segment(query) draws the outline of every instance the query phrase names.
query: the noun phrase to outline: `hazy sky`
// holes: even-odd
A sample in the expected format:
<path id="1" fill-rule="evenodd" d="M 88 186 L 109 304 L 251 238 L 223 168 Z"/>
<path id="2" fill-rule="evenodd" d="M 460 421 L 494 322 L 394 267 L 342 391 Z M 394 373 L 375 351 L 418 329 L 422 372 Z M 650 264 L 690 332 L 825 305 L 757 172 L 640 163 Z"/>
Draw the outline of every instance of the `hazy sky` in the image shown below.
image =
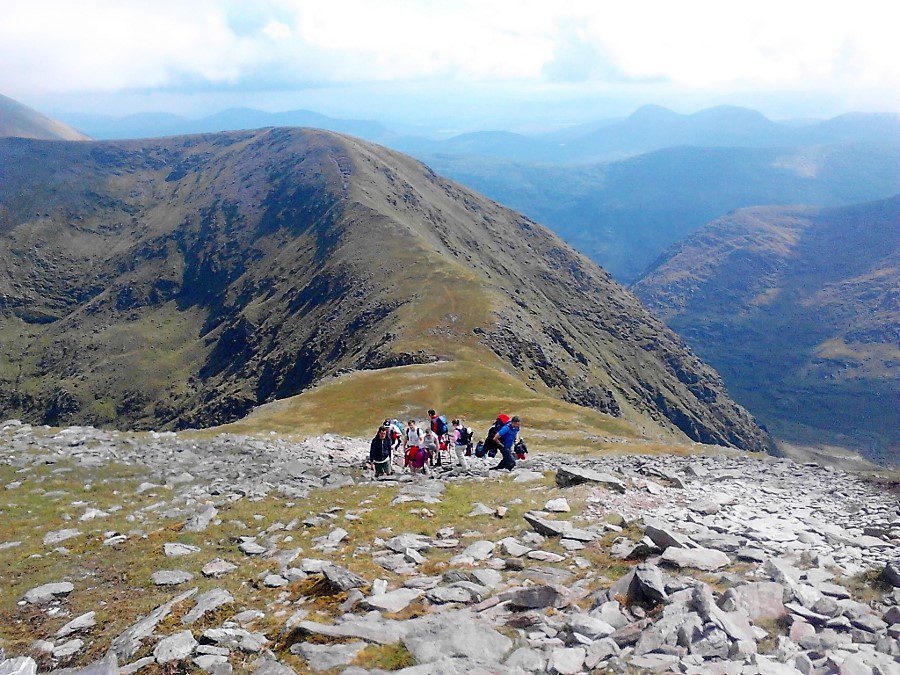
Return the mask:
<path id="1" fill-rule="evenodd" d="M 793 0 L 516 1 L 360 0 L 2 0 L 0 27 L 0 92 L 44 109 L 122 114 L 143 110 L 166 110 L 197 115 L 236 105 L 277 110 L 304 106 L 335 115 L 389 119 L 412 123 L 522 124 L 531 118 L 571 117 L 573 121 L 626 113 L 641 103 L 663 103 L 687 112 L 715 103 L 752 105 L 775 117 L 831 115 L 848 110 L 900 110 L 900 13 L 890 0 L 841 2 Z"/>

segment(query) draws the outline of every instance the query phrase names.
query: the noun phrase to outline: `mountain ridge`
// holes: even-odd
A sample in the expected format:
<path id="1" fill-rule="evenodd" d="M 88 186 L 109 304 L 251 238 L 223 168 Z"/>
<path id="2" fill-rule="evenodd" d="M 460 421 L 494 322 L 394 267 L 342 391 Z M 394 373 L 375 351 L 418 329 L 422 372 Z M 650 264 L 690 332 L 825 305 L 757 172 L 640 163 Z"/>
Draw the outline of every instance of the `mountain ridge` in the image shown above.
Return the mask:
<path id="1" fill-rule="evenodd" d="M 47 117 L 13 99 L 0 94 L 0 137 L 16 137 L 49 140 L 68 140 L 72 141 L 91 140 L 88 136 L 61 122 Z"/>
<path id="2" fill-rule="evenodd" d="M 770 448 L 770 440 L 727 395 L 718 377 L 609 276 L 537 224 L 439 176 L 412 158 L 353 138 L 313 130 L 275 129 L 142 141 L 34 145 L 20 140 L 0 142 L 0 245 L 8 276 L 0 279 L 4 373 L 4 413 L 21 412 L 43 421 L 124 419 L 138 426 L 202 426 L 234 420 L 259 403 L 294 394 L 329 375 L 350 370 L 448 359 L 515 373 L 535 389 L 609 414 L 649 419 L 698 440 L 757 449 Z M 53 184 L 52 193 L 39 188 L 22 197 L 20 186 Z"/>
<path id="3" fill-rule="evenodd" d="M 632 288 L 649 309 L 685 337 L 698 353 L 721 371 L 729 389 L 781 437 L 793 442 L 844 445 L 860 451 L 868 457 L 883 460 L 896 452 L 898 441 L 895 422 L 898 345 L 900 338 L 900 307 L 896 291 L 900 283 L 900 251 L 896 234 L 900 218 L 900 195 L 885 200 L 840 207 L 758 207 L 739 210 L 709 224 L 667 251 Z"/>

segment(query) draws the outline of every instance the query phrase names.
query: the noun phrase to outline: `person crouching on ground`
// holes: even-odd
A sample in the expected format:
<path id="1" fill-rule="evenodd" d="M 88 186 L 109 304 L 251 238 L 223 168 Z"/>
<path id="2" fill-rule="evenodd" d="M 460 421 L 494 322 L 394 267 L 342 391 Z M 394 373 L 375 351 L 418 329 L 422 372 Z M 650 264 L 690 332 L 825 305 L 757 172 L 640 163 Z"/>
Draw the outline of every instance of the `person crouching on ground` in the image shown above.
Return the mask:
<path id="1" fill-rule="evenodd" d="M 386 426 L 381 426 L 372 440 L 370 446 L 370 451 L 369 460 L 374 469 L 376 479 L 377 477 L 391 474 L 391 461 L 392 441 L 389 435 L 389 430 Z"/>
<path id="2" fill-rule="evenodd" d="M 450 435 L 450 442 L 454 449 L 459 466 L 464 470 L 468 470 L 468 463 L 466 459 L 466 454 L 471 454 L 471 438 L 467 429 L 463 427 L 460 420 L 456 419 L 452 421 L 453 430 Z"/>
<path id="3" fill-rule="evenodd" d="M 495 443 L 499 446 L 502 454 L 502 460 L 493 470 L 503 469 L 512 470 L 516 465 L 516 461 L 513 455 L 513 449 L 520 426 L 520 420 L 518 416 L 513 416 L 509 422 L 498 431 L 494 438 Z"/>

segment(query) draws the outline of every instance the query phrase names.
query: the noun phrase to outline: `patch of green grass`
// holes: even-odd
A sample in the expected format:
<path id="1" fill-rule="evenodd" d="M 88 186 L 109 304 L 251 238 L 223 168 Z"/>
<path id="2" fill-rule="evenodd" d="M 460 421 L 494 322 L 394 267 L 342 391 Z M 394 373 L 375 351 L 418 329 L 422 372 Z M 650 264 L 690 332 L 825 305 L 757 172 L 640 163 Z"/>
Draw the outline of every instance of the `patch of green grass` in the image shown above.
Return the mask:
<path id="1" fill-rule="evenodd" d="M 393 645 L 369 645 L 358 654 L 353 664 L 368 669 L 380 669 L 390 671 L 400 670 L 415 664 L 414 658 L 404 645 L 398 643 Z"/>

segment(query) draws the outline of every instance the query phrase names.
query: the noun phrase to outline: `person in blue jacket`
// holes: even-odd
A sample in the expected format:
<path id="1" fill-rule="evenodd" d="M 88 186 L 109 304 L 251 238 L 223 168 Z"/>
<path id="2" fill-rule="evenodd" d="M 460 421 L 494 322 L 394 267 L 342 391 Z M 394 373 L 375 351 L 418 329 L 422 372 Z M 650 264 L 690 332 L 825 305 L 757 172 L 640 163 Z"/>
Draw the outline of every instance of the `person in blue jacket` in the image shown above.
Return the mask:
<path id="1" fill-rule="evenodd" d="M 497 432 L 494 438 L 495 443 L 499 446 L 502 454 L 502 460 L 493 470 L 503 469 L 512 470 L 517 465 L 513 453 L 513 449 L 520 426 L 520 420 L 518 416 L 513 416 L 510 421 Z"/>

